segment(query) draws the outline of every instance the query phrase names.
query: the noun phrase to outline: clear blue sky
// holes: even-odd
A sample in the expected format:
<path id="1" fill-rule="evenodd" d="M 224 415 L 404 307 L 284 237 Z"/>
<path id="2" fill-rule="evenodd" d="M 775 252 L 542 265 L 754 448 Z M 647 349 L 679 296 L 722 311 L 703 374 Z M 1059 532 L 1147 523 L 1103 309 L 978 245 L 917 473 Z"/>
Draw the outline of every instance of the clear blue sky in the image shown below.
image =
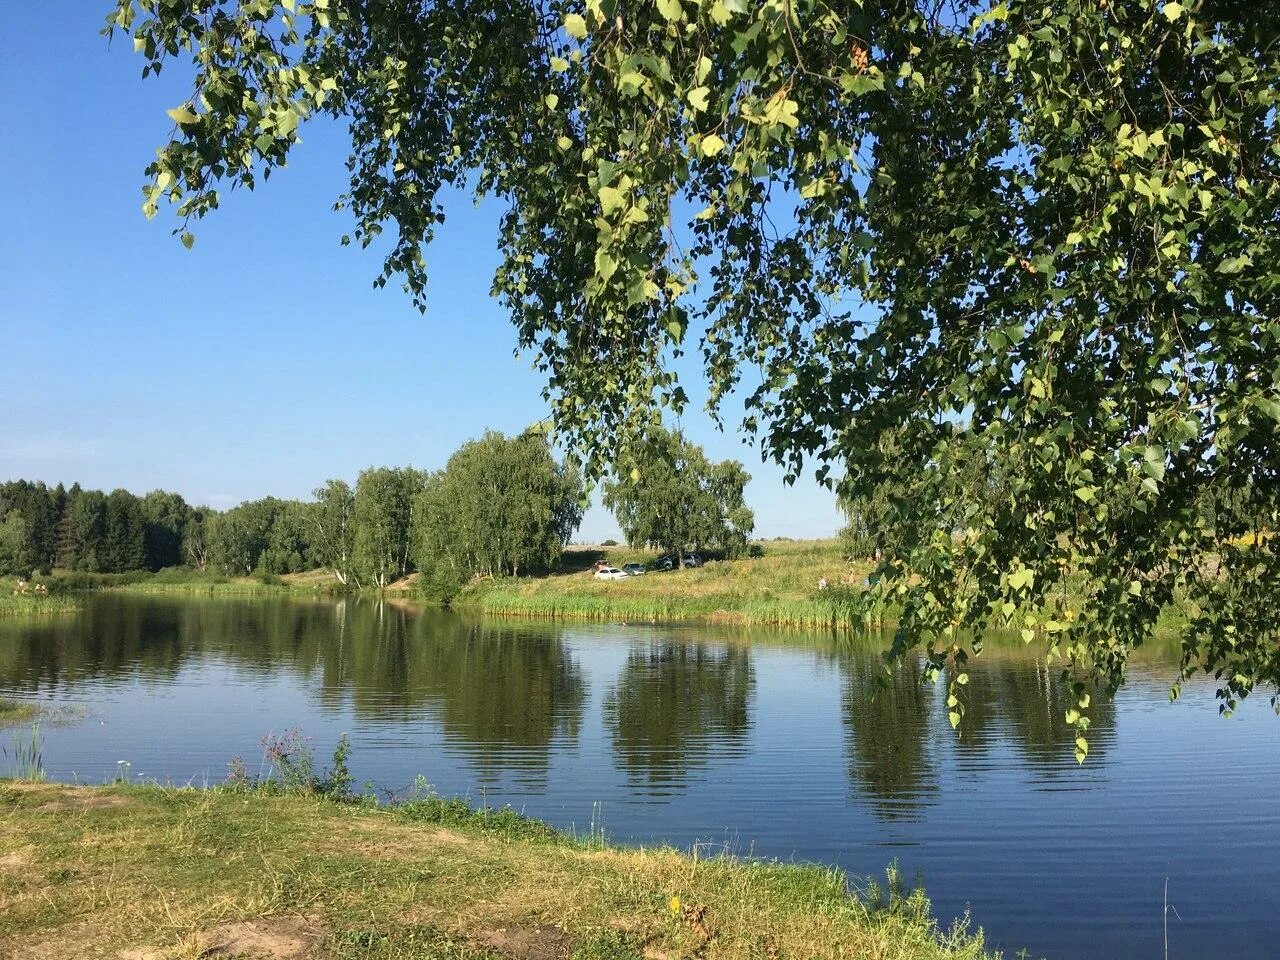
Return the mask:
<path id="1" fill-rule="evenodd" d="M 496 203 L 477 208 L 460 195 L 428 257 L 432 284 L 429 314 L 419 315 L 398 288 L 372 289 L 379 258 L 337 243 L 350 224 L 330 207 L 345 185 L 346 136 L 340 127 L 309 124 L 289 166 L 253 192 L 225 193 L 221 210 L 198 226 L 196 248 L 186 252 L 171 234 L 172 220 L 141 216 L 142 170 L 171 126 L 163 111 L 184 101 L 189 86 L 178 68 L 145 82 L 128 38 L 109 44 L 99 33 L 108 0 L 50 0 L 11 7 L 0 35 L 0 114 L 6 122 L 0 167 L 0 479 L 20 477 L 109 489 L 172 489 L 194 502 L 221 507 L 269 494 L 302 498 L 327 477 L 353 478 L 365 466 L 395 463 L 436 469 L 460 443 L 490 427 L 512 433 L 547 414 L 528 359 L 513 358 L 514 332 L 488 290 L 496 253 Z M 760 536 L 823 536 L 840 525 L 832 495 L 807 479 L 785 488 L 779 471 L 734 433 L 719 433 L 701 411 L 702 383 L 690 379 L 685 385 L 695 403 L 680 425 L 714 457 L 742 459 L 754 478 L 747 492 Z M 580 540 L 617 536 L 613 518 L 597 507 L 587 515 Z"/>

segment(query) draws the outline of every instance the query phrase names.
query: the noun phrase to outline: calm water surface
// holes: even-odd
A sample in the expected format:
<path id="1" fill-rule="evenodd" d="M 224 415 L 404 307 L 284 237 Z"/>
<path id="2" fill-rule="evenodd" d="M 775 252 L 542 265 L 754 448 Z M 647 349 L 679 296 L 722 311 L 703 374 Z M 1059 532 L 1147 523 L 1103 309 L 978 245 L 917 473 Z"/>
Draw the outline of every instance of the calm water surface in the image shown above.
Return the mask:
<path id="1" fill-rule="evenodd" d="M 1087 765 L 1075 765 L 1057 672 L 1023 650 L 990 645 L 973 669 L 966 735 L 958 740 L 947 725 L 941 687 L 921 685 L 916 668 L 904 667 L 891 691 L 872 699 L 881 642 L 682 627 L 549 625 L 475 619 L 369 603 L 124 597 L 93 596 L 82 615 L 40 623 L 0 623 L 0 695 L 49 702 L 70 718 L 43 727 L 45 768 L 57 780 L 103 782 L 127 759 L 133 776 L 200 784 L 220 781 L 236 755 L 257 772 L 263 734 L 300 726 L 323 759 L 344 730 L 353 738 L 353 773 L 385 790 L 405 790 L 421 773 L 441 792 L 514 807 L 561 826 L 587 831 L 595 819 L 615 841 L 695 843 L 745 854 L 838 864 L 857 877 L 879 872 L 896 857 L 908 875 L 919 873 L 941 919 L 970 912 L 995 945 L 1057 960 L 1162 957 L 1162 900 L 1165 878 L 1180 919 L 1170 914 L 1170 958 L 1280 956 L 1280 723 L 1261 696 L 1228 721 L 1215 716 L 1211 685 L 1192 685 L 1176 705 L 1167 702 L 1173 655 L 1145 655 L 1117 700 L 1098 704 Z"/>

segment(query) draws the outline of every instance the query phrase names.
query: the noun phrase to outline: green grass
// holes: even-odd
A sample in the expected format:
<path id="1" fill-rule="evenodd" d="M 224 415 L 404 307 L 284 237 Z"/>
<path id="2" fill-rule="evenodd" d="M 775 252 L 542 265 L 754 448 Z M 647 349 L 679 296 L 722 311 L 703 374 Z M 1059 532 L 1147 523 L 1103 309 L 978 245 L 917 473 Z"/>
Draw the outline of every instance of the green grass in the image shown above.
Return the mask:
<path id="1" fill-rule="evenodd" d="M 73 613 L 80 609 L 80 603 L 76 598 L 60 594 L 40 594 L 29 592 L 15 595 L 8 581 L 0 582 L 0 618 L 40 617 Z"/>
<path id="2" fill-rule="evenodd" d="M 53 594 L 65 594 L 77 591 L 102 590 L 144 594 L 185 595 L 261 596 L 311 595 L 318 593 L 340 592 L 340 585 L 325 571 L 279 576 L 270 575 L 230 576 L 207 570 L 173 567 L 154 572 L 145 571 L 105 574 L 60 570 L 42 580 Z"/>
<path id="3" fill-rule="evenodd" d="M 15 724 L 22 723 L 35 719 L 39 713 L 38 708 L 32 704 L 0 697 L 0 728 L 11 726 Z"/>
<path id="4" fill-rule="evenodd" d="M 130 786 L 91 788 L 0 781 L 0 942 L 19 956 L 125 956 L 193 959 L 241 935 L 283 932 L 310 939 L 308 956 L 332 958 L 466 960 L 568 956 L 576 960 L 828 958 L 875 957 L 885 960 L 931 960 L 984 957 L 981 938 L 936 927 L 921 896 L 862 898 L 851 893 L 843 873 L 828 868 L 718 859 L 694 860 L 674 849 L 625 849 L 566 836 L 509 811 L 475 811 L 456 801 L 429 797 L 390 808 L 248 789 L 201 790 Z"/>
<path id="5" fill-rule="evenodd" d="M 860 589 L 870 564 L 848 563 L 835 540 L 773 542 L 765 544 L 762 557 L 709 563 L 701 568 L 652 573 L 617 581 L 598 581 L 586 567 L 598 555 L 614 566 L 652 560 L 655 554 L 622 547 L 566 553 L 566 565 L 573 570 L 540 577 L 481 580 L 470 585 L 454 599 L 453 606 L 492 614 L 541 618 L 641 622 L 696 622 L 817 628 L 870 626 L 853 612 L 851 600 Z M 827 579 L 829 589 L 819 590 L 819 580 Z"/>

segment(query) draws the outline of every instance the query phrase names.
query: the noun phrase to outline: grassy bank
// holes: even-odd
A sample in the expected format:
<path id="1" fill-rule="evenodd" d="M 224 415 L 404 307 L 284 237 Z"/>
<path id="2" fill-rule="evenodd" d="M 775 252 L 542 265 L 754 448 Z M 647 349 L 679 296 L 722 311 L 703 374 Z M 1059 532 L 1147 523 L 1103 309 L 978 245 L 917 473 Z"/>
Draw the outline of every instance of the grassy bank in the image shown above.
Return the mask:
<path id="1" fill-rule="evenodd" d="M 673 850 L 633 850 L 574 840 L 511 813 L 473 812 L 463 804 L 431 798 L 385 809 L 301 795 L 230 789 L 199 790 L 133 786 L 88 788 L 0 781 L 0 953 L 17 958 L 95 956 L 153 960 L 214 956 L 467 960 L 574 958 L 580 960 L 875 957 L 896 960 L 983 956 L 980 940 L 944 933 L 920 913 L 923 900 L 871 901 L 848 894 L 843 875 L 828 869 L 689 858 Z"/>
<path id="2" fill-rule="evenodd" d="M 484 580 L 473 583 L 454 599 L 454 606 L 491 614 L 551 618 L 645 622 L 679 621 L 802 627 L 862 626 L 862 620 L 855 620 L 850 599 L 860 586 L 870 564 L 848 564 L 835 540 L 769 542 L 760 557 L 709 563 L 702 568 L 650 573 L 620 581 L 596 581 L 589 567 L 598 558 L 614 566 L 652 560 L 655 555 L 625 548 L 572 548 L 566 553 L 565 570 L 542 577 Z M 820 591 L 819 582 L 825 577 L 829 588 Z"/>
<path id="3" fill-rule="evenodd" d="M 7 583 L 0 583 L 0 618 L 21 617 L 42 617 L 76 612 L 81 605 L 74 597 L 61 594 L 38 594 L 33 592 L 14 594 L 12 586 Z"/>
<path id="4" fill-rule="evenodd" d="M 89 573 L 74 571 L 55 571 L 51 576 L 40 578 L 52 594 L 62 597 L 82 591 L 105 590 L 143 594 L 182 595 L 267 596 L 310 595 L 341 592 L 341 587 L 329 572 L 320 570 L 297 574 L 283 575 L 230 576 L 210 571 L 175 567 L 153 572 L 143 571 L 109 574 Z"/>

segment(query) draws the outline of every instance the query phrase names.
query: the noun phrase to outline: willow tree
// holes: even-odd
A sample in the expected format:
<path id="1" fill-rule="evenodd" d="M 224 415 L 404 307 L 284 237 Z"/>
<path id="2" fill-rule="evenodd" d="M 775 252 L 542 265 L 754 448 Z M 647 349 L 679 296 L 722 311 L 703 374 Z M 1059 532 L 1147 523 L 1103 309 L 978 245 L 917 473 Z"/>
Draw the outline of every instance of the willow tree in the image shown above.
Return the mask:
<path id="1" fill-rule="evenodd" d="M 467 188 L 505 203 L 494 289 L 544 373 L 558 428 L 597 471 L 662 408 L 685 405 L 671 358 L 692 346 L 702 351 L 713 405 L 736 387 L 767 456 L 855 491 L 888 483 L 911 509 L 897 511 L 874 590 L 902 606 L 897 654 L 919 644 L 952 681 L 953 720 L 960 721 L 970 631 L 1010 623 L 1088 676 L 1118 685 L 1128 656 L 1172 602 L 1182 604 L 1183 672 L 1203 668 L 1220 676 L 1222 707 L 1280 678 L 1280 566 L 1271 540 L 1242 546 L 1241 535 L 1274 527 L 1277 507 L 1277 110 L 1280 8 L 1218 0 L 659 0 L 626 4 L 612 0 L 312 0 L 121 0 L 107 27 L 130 35 L 149 72 L 182 60 L 195 83 L 190 100 L 171 109 L 172 135 L 149 168 L 145 212 L 173 203 L 183 240 L 229 186 L 249 186 L 284 163 L 306 120 L 324 114 L 349 125 L 351 241 L 390 240 L 380 284 L 397 277 L 420 306 L 426 299 L 425 246 L 443 215 L 441 188 Z M 993 456 L 1005 472 L 998 496 L 972 496 L 972 462 Z M 889 433 L 902 452 L 889 463 L 876 453 Z M 1071 723 L 1087 728 L 1084 687 Z"/>

